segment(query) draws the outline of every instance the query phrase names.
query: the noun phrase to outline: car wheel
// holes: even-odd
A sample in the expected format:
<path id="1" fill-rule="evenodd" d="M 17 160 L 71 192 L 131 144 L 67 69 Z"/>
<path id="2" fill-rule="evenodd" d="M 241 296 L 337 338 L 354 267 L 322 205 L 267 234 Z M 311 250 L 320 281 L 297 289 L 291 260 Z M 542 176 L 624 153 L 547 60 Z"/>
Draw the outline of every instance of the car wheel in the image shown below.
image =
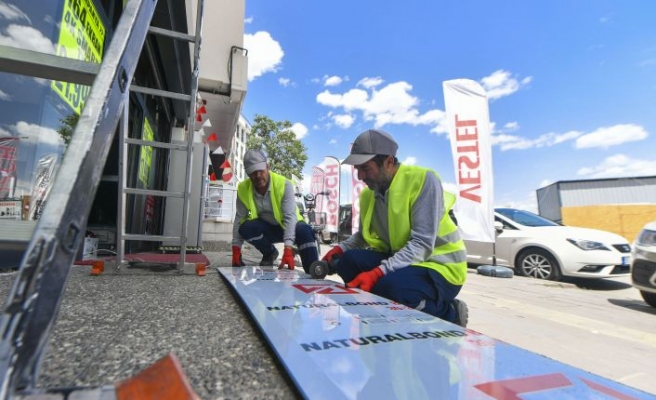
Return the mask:
<path id="1" fill-rule="evenodd" d="M 559 280 L 561 275 L 559 265 L 553 256 L 547 251 L 537 248 L 531 248 L 523 251 L 519 256 L 516 266 L 521 274 L 521 275 L 538 279 L 551 280 Z"/>
<path id="2" fill-rule="evenodd" d="M 651 306 L 656 308 L 656 293 L 649 292 L 640 290 L 640 292 L 645 302 L 649 304 Z"/>

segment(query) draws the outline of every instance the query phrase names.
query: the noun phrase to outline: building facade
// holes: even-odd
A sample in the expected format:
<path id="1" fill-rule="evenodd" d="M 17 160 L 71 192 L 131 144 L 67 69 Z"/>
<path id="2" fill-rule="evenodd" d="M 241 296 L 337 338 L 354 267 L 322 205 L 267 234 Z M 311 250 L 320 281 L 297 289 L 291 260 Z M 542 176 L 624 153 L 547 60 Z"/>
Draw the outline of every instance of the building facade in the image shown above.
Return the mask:
<path id="1" fill-rule="evenodd" d="M 246 145 L 251 131 L 251 123 L 242 115 L 239 119 L 235 133 L 232 139 L 229 153 L 226 157 L 231 167 L 231 176 L 216 175 L 216 180 L 208 182 L 205 197 L 204 218 L 202 230 L 203 245 L 205 249 L 211 249 L 216 250 L 225 249 L 232 239 L 232 228 L 234 219 L 237 196 L 236 195 L 237 185 L 247 178 L 243 164 L 243 157 L 247 149 Z"/>
<path id="2" fill-rule="evenodd" d="M 237 128 L 247 84 L 247 50 L 243 48 L 244 0 L 205 0 L 202 35 L 198 64 L 199 74 L 197 90 L 204 108 L 193 127 L 189 127 L 190 115 L 198 111 L 193 102 L 153 94 L 152 90 L 189 95 L 193 87 L 194 47 L 171 36 L 148 34 L 130 86 L 149 90 L 130 90 L 128 99 L 127 138 L 150 142 L 173 143 L 187 140 L 191 134 L 200 151 L 194 150 L 192 185 L 189 220 L 200 227 L 203 219 L 202 202 L 207 162 L 207 150 L 203 148 L 204 140 L 212 134 L 216 135 L 228 154 Z M 60 178 L 57 173 L 90 90 L 90 86 L 45 79 L 40 71 L 17 74 L 8 60 L 0 65 L 0 251 L 7 261 L 6 267 L 15 265 L 32 234 L 48 197 L 49 190 Z M 185 178 L 174 161 L 177 150 L 144 145 L 125 145 L 121 152 L 117 133 L 113 138 L 96 193 L 82 193 L 92 204 L 87 223 L 87 234 L 98 237 L 101 247 L 111 251 L 117 240 L 117 220 L 121 218 L 125 233 L 147 235 L 180 234 L 181 226 L 166 221 L 178 206 L 173 199 L 157 193 L 171 190 Z M 21 57 L 39 59 L 42 55 L 63 57 L 87 63 L 103 63 L 127 1 L 120 0 L 54 0 L 43 2 L 7 0 L 5 9 L 12 11 L 0 13 L 0 32 L 3 38 L 0 55 L 16 51 Z M 196 35 L 197 0 L 160 0 L 157 4 L 151 26 L 183 34 Z M 128 252 L 153 250 L 160 244 L 154 241 L 126 240 L 125 247 Z M 120 215 L 117 199 L 124 194 L 125 216 Z M 131 194 L 126 187 L 148 191 L 153 194 Z M 125 177 L 122 188 L 119 177 L 124 165 Z M 216 68 L 229 64 L 232 68 Z M 198 245 L 201 234 L 195 238 Z"/>

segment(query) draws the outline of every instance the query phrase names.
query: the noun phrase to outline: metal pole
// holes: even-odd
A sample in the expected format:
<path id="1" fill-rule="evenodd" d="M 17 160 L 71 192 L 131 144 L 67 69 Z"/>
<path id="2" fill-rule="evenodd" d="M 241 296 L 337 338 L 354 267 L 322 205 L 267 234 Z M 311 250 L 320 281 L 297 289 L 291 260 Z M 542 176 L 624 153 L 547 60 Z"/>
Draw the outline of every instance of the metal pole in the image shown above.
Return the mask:
<path id="1" fill-rule="evenodd" d="M 128 137 L 129 105 L 130 90 L 126 91 L 119 132 L 119 166 L 118 187 L 119 191 L 118 196 L 118 209 L 116 235 L 116 270 L 118 271 L 121 267 L 125 257 L 125 249 L 124 242 L 126 214 L 126 195 L 125 188 L 127 180 L 127 145 L 125 139 Z"/>

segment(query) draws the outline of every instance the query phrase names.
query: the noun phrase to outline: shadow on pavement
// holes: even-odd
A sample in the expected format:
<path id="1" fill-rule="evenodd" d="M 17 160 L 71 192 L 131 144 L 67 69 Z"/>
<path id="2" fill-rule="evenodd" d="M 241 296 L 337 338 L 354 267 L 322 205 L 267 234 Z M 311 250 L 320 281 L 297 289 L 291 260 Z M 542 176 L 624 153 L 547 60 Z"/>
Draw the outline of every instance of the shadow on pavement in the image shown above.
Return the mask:
<path id="1" fill-rule="evenodd" d="M 622 282 L 610 279 L 589 279 L 583 278 L 563 277 L 560 282 L 573 284 L 577 286 L 578 288 L 583 289 L 600 291 L 604 291 L 623 290 L 632 287 L 631 283 Z"/>
<path id="2" fill-rule="evenodd" d="M 647 314 L 656 315 L 656 308 L 650 306 L 645 302 L 640 300 L 624 299 L 608 299 L 609 303 L 613 304 L 613 305 L 642 312 Z"/>

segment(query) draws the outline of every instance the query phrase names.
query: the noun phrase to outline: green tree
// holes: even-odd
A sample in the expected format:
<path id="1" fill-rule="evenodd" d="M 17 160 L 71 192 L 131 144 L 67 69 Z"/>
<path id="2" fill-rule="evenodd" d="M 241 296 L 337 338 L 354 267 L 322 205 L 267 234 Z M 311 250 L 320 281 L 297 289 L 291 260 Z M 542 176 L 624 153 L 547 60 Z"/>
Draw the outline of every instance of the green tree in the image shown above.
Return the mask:
<path id="1" fill-rule="evenodd" d="M 276 122 L 264 115 L 256 115 L 251 129 L 251 133 L 247 141 L 246 145 L 248 149 L 259 149 L 264 151 L 268 156 L 269 165 L 271 170 L 290 179 L 294 176 L 303 179 L 302 171 L 307 161 L 307 149 L 303 143 L 297 139 L 295 134 L 291 129 L 292 124 L 288 120 Z"/>
<path id="2" fill-rule="evenodd" d="M 77 123 L 79 119 L 79 115 L 74 112 L 69 115 L 59 120 L 62 125 L 61 125 L 57 131 L 64 142 L 65 147 L 66 149 L 71 140 L 73 132 Z"/>

